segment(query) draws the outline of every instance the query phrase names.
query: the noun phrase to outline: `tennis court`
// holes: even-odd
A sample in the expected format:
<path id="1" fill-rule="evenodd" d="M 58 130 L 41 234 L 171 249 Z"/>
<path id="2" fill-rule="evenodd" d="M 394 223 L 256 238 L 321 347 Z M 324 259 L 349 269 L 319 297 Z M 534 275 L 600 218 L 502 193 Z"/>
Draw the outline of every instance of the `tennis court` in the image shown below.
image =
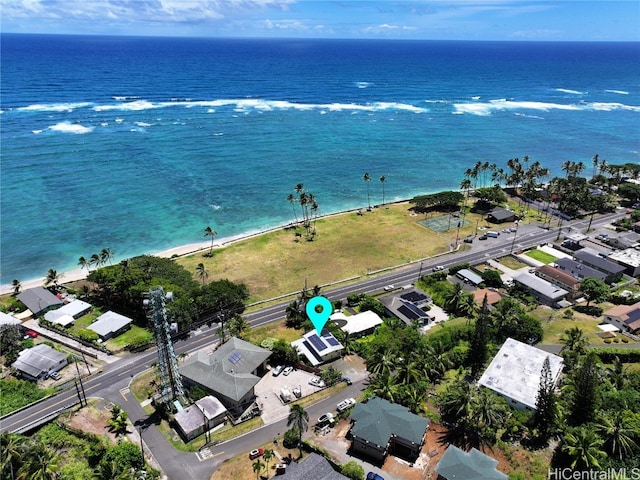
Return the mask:
<path id="1" fill-rule="evenodd" d="M 458 217 L 454 217 L 453 215 L 441 215 L 441 216 L 430 218 L 423 220 L 419 221 L 418 223 L 427 228 L 434 231 L 441 233 L 458 228 L 459 223 L 461 228 L 468 225 L 471 223 Z"/>

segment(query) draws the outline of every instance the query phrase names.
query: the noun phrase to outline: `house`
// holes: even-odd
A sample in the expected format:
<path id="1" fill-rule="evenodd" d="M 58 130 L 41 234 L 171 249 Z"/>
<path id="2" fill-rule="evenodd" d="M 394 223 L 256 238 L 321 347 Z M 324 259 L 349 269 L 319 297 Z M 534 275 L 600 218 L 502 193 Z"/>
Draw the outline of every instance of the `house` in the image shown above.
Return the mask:
<path id="1" fill-rule="evenodd" d="M 190 441 L 198 436 L 224 422 L 226 418 L 227 410 L 218 399 L 213 396 L 205 396 L 188 407 L 176 413 L 173 418 L 178 432 L 186 442 Z"/>
<path id="2" fill-rule="evenodd" d="M 329 461 L 322 456 L 316 453 L 311 453 L 298 463 L 292 462 L 286 465 L 280 465 L 276 466 L 276 475 L 278 479 L 287 480 L 348 480 L 348 478 L 335 470 Z"/>
<path id="3" fill-rule="evenodd" d="M 18 294 L 17 297 L 32 313 L 34 317 L 37 317 L 43 315 L 47 312 L 58 308 L 62 306 L 62 301 L 48 290 L 42 287 L 37 287 L 28 289 Z"/>
<path id="4" fill-rule="evenodd" d="M 615 326 L 622 331 L 630 333 L 636 333 L 640 328 L 640 302 L 630 305 L 618 305 L 609 310 L 603 312 L 604 322 L 608 323 Z"/>
<path id="5" fill-rule="evenodd" d="M 582 264 L 573 259 L 565 258 L 559 258 L 554 261 L 557 268 L 564 272 L 569 274 L 579 280 L 590 277 L 605 281 L 606 274 L 589 266 Z"/>
<path id="6" fill-rule="evenodd" d="M 634 248 L 630 248 L 614 252 L 608 256 L 608 259 L 615 262 L 625 268 L 624 273 L 632 277 L 636 277 L 640 276 L 640 251 Z"/>
<path id="7" fill-rule="evenodd" d="M 352 422 L 350 432 L 352 439 L 352 450 L 382 463 L 388 454 L 412 460 L 418 456 L 425 440 L 429 420 L 412 413 L 405 407 L 374 396 L 365 403 L 357 403 L 353 409 L 349 417 Z"/>
<path id="8" fill-rule="evenodd" d="M 97 333 L 102 341 L 104 341 L 117 336 L 129 329 L 133 320 L 129 318 L 112 311 L 108 311 L 97 318 L 95 322 L 88 326 L 87 328 Z"/>
<path id="9" fill-rule="evenodd" d="M 255 398 L 254 388 L 266 370 L 266 362 L 270 355 L 270 351 L 235 337 L 232 337 L 211 354 L 201 350 L 188 357 L 179 369 L 185 384 L 198 386 L 213 394 L 228 410 L 231 415 L 238 416 L 251 405 Z"/>
<path id="10" fill-rule="evenodd" d="M 484 289 L 477 289 L 472 293 L 474 298 L 475 303 L 479 306 L 483 306 L 485 295 L 487 298 L 487 305 L 492 306 L 499 302 L 502 298 L 501 294 L 497 290 L 490 288 L 486 288 Z"/>
<path id="11" fill-rule="evenodd" d="M 497 223 L 512 222 L 516 220 L 516 214 L 512 211 L 501 207 L 497 207 L 487 214 L 486 220 L 493 223 Z"/>
<path id="12" fill-rule="evenodd" d="M 0 312 L 0 328 L 4 325 L 21 325 L 21 320 L 13 316 L 3 312 Z"/>
<path id="13" fill-rule="evenodd" d="M 383 323 L 382 319 L 374 312 L 368 310 L 355 315 L 347 316 L 340 312 L 334 313 L 330 318 L 333 322 L 337 324 L 342 331 L 349 334 L 354 338 L 362 337 L 373 333 L 377 327 Z"/>
<path id="14" fill-rule="evenodd" d="M 59 308 L 45 313 L 44 317 L 47 321 L 66 327 L 72 324 L 75 320 L 88 313 L 91 309 L 93 305 L 78 299 L 66 304 Z"/>
<path id="15" fill-rule="evenodd" d="M 518 285 L 534 297 L 537 302 L 553 307 L 566 306 L 565 298 L 569 292 L 559 286 L 549 282 L 533 274 L 526 272 L 520 272 L 513 276 L 514 283 Z"/>
<path id="16" fill-rule="evenodd" d="M 467 452 L 451 444 L 434 469 L 438 476 L 438 480 L 507 480 L 509 476 L 496 469 L 498 461 L 474 448 L 471 451 Z"/>
<path id="17" fill-rule="evenodd" d="M 385 307 L 386 313 L 391 317 L 398 318 L 408 325 L 416 325 L 421 326 L 429 324 L 434 318 L 428 313 L 432 299 L 425 292 L 418 288 L 414 287 L 410 287 L 395 295 L 383 297 L 380 300 Z"/>
<path id="18" fill-rule="evenodd" d="M 576 299 L 580 294 L 579 290 L 580 286 L 580 280 L 558 268 L 550 265 L 544 265 L 537 268 L 535 272 L 536 275 L 541 278 L 568 291 L 568 298 Z"/>
<path id="19" fill-rule="evenodd" d="M 545 359 L 549 358 L 552 378 L 557 382 L 563 366 L 562 358 L 508 337 L 479 380 L 478 384 L 490 389 L 506 398 L 509 404 L 515 408 L 519 409 L 536 410 L 536 399 L 539 387 L 542 368 Z"/>
<path id="20" fill-rule="evenodd" d="M 44 344 L 40 344 L 21 352 L 16 360 L 11 366 L 27 379 L 36 381 L 45 378 L 51 371 L 59 371 L 68 364 L 68 355 L 55 350 L 48 345 Z"/>
<path id="21" fill-rule="evenodd" d="M 305 356 L 314 367 L 332 360 L 339 358 L 344 348 L 342 344 L 329 332 L 325 332 L 318 336 L 315 329 L 303 335 L 302 339 L 291 342 L 291 346 L 295 348 L 299 354 Z"/>
<path id="22" fill-rule="evenodd" d="M 584 250 L 574 252 L 574 259 L 582 264 L 603 272 L 605 275 L 604 281 L 608 284 L 616 283 L 622 278 L 625 268 L 590 251 Z"/>
<path id="23" fill-rule="evenodd" d="M 616 236 L 608 236 L 603 242 L 615 249 L 622 250 L 639 246 L 640 234 L 633 232 L 625 232 L 627 233 L 622 233 Z"/>

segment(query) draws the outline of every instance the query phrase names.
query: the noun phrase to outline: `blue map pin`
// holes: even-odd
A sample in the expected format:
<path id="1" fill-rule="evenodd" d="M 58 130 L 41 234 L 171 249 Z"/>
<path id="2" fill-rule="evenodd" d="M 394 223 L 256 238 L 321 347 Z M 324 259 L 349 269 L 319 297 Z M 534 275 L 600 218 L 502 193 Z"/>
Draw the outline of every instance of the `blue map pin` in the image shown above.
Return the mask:
<path id="1" fill-rule="evenodd" d="M 306 312 L 314 327 L 318 335 L 320 336 L 322 331 L 332 312 L 332 304 L 328 299 L 322 296 L 315 296 L 308 301 L 306 305 Z M 321 308 L 320 312 L 316 311 L 316 306 Z"/>

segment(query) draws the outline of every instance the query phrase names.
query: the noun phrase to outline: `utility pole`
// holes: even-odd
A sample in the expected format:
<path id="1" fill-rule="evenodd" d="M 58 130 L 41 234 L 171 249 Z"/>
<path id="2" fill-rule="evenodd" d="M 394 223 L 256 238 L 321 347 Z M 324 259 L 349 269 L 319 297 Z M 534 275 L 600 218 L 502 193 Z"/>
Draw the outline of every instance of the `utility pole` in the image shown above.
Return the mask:
<path id="1" fill-rule="evenodd" d="M 82 397 L 84 398 L 84 406 L 88 405 L 86 398 L 86 396 L 82 382 L 82 379 L 79 370 L 77 359 L 77 357 L 74 357 L 76 369 L 77 371 L 78 379 L 82 393 Z M 82 398 L 80 402 L 82 408 L 83 405 Z"/>

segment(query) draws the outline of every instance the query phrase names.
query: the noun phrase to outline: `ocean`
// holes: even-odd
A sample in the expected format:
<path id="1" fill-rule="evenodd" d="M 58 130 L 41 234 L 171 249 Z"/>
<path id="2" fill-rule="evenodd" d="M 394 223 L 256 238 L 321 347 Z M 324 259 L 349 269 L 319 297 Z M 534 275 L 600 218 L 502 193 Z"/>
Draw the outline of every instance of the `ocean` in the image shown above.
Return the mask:
<path id="1" fill-rule="evenodd" d="M 509 158 L 528 156 L 560 176 L 563 161 L 583 161 L 590 176 L 594 153 L 611 164 L 640 161 L 640 43 L 550 43 L 162 38 L 1 34 L 1 220 L 0 284 L 42 278 L 50 267 L 61 272 L 77 268 L 78 258 L 110 248 L 116 260 L 202 241 L 206 225 L 217 231 L 219 240 L 287 224 L 294 219 L 288 196 L 299 182 L 317 198 L 321 215 L 367 205 L 367 186 L 362 177 L 367 171 L 372 204 L 382 202 L 381 176 L 385 176 L 385 200 L 391 201 L 447 189 L 457 190 L 467 168 L 482 160 L 505 167 Z"/>

